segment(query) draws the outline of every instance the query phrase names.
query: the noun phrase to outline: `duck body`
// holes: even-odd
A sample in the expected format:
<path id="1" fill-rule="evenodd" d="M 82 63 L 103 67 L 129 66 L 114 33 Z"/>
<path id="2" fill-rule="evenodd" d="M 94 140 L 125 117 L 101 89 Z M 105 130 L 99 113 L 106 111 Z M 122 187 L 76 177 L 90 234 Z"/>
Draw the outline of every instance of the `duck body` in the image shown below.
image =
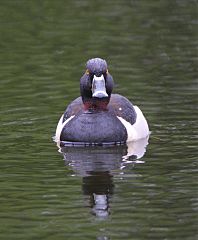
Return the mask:
<path id="1" fill-rule="evenodd" d="M 61 117 L 57 126 L 55 138 L 57 142 L 61 142 L 72 143 L 72 145 L 85 144 L 101 145 L 106 144 L 120 144 L 145 138 L 149 135 L 149 130 L 147 122 L 140 109 L 132 104 L 128 99 L 118 94 L 111 94 L 113 87 L 113 77 L 108 73 L 107 68 L 106 61 L 99 58 L 88 60 L 87 65 L 87 71 L 82 77 L 80 83 L 81 97 L 79 97 L 69 104 L 64 113 Z"/>

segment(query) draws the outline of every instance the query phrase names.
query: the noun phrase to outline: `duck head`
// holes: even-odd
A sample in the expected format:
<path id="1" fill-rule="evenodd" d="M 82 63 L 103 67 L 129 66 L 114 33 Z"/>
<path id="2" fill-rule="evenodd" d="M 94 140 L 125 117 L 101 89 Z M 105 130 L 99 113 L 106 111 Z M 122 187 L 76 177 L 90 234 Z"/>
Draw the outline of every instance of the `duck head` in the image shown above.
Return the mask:
<path id="1" fill-rule="evenodd" d="M 86 71 L 80 80 L 80 90 L 82 98 L 83 103 L 86 110 L 105 110 L 110 100 L 111 95 L 113 88 L 113 79 L 111 75 L 109 74 L 106 61 L 100 58 L 95 58 L 88 60 L 86 66 Z"/>

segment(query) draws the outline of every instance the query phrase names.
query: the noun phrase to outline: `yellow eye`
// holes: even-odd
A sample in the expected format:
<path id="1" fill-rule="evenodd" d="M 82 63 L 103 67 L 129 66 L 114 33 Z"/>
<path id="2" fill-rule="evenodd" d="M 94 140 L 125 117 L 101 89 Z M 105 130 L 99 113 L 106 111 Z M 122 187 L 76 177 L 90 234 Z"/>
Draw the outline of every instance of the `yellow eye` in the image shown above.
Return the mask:
<path id="1" fill-rule="evenodd" d="M 88 75 L 90 74 L 88 73 L 90 73 L 88 69 L 87 68 L 85 73 Z"/>

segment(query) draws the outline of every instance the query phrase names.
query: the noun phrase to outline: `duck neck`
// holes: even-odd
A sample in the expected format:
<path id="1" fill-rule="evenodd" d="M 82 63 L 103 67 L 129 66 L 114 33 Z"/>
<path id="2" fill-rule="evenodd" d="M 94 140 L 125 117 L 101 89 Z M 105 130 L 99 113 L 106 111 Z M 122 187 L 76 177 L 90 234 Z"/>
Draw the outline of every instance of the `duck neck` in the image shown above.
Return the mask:
<path id="1" fill-rule="evenodd" d="M 106 97 L 108 98 L 95 98 L 87 99 L 83 99 L 84 108 L 85 110 L 98 111 L 105 111 L 107 110 L 107 106 L 110 100 L 110 97 Z"/>

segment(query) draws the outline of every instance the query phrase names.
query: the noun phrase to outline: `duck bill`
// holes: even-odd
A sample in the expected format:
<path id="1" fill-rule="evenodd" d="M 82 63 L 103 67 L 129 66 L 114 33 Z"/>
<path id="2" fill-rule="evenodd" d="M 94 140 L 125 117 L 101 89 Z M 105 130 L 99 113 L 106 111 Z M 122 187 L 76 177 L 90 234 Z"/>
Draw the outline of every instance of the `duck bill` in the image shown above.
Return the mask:
<path id="1" fill-rule="evenodd" d="M 106 91 L 105 82 L 104 76 L 102 75 L 99 77 L 98 77 L 94 75 L 92 85 L 92 97 L 102 98 L 107 97 L 108 97 L 108 95 Z"/>

